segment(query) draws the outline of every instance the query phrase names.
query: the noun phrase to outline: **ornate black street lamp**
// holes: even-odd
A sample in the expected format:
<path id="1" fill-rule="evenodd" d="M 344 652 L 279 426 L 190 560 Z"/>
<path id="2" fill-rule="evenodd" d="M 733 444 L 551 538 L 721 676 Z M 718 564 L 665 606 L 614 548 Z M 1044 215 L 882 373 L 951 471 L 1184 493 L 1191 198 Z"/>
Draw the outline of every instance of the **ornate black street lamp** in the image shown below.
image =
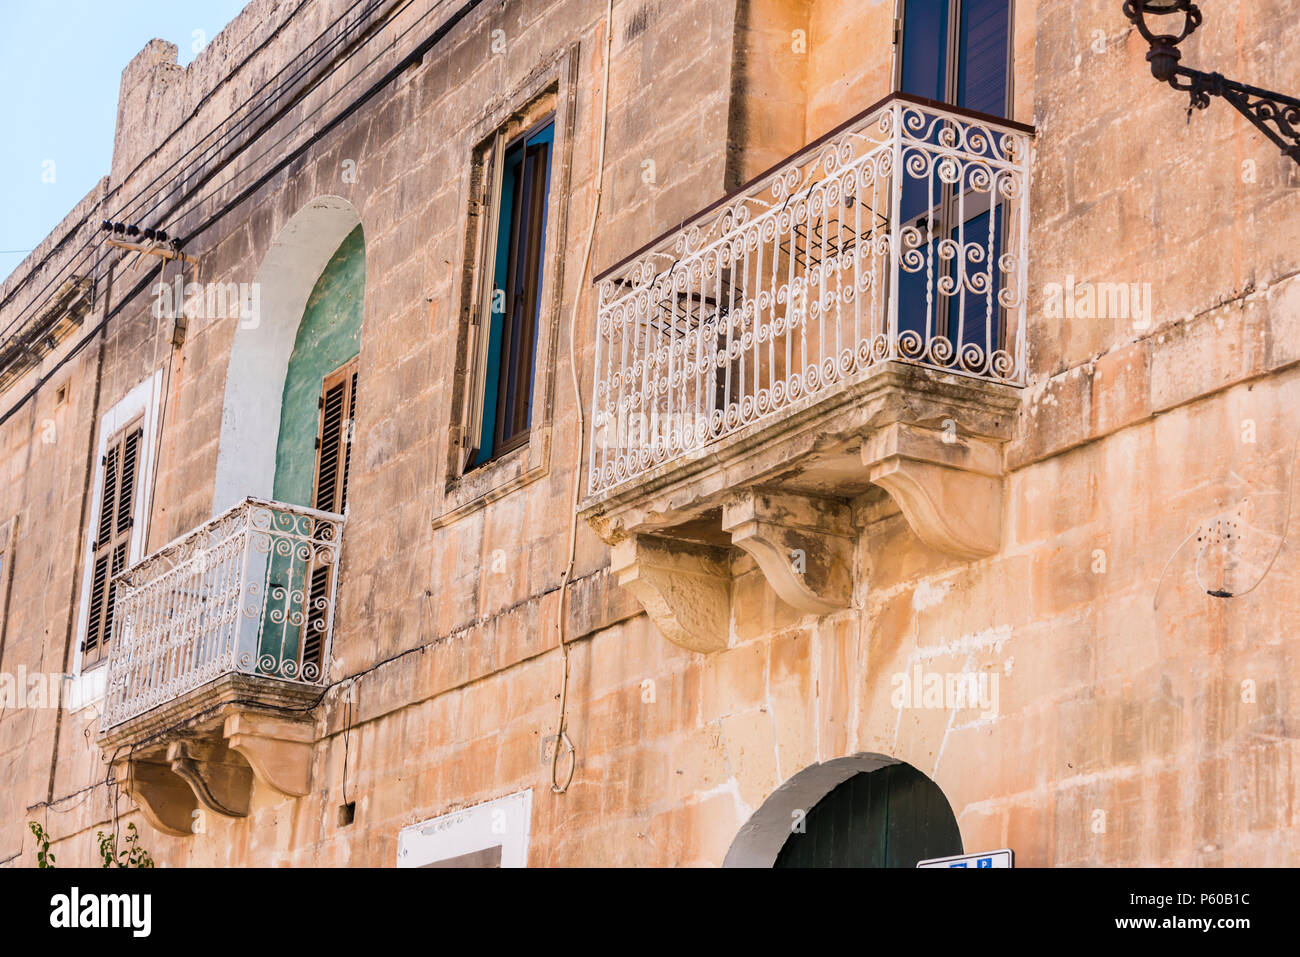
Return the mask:
<path id="1" fill-rule="evenodd" d="M 1203 109 L 1209 107 L 1211 95 L 1224 98 L 1246 117 L 1287 155 L 1300 164 L 1300 100 L 1227 79 L 1220 74 L 1203 72 L 1180 65 L 1181 54 L 1177 46 L 1202 24 L 1202 13 L 1192 0 L 1126 0 L 1122 9 L 1149 44 L 1148 60 L 1153 74 L 1157 79 L 1190 94 L 1189 115 L 1192 108 Z M 1148 22 L 1149 18 L 1181 17 L 1182 23 L 1178 32 L 1156 32 Z M 1175 21 L 1156 19 L 1154 23 L 1170 23 Z"/>

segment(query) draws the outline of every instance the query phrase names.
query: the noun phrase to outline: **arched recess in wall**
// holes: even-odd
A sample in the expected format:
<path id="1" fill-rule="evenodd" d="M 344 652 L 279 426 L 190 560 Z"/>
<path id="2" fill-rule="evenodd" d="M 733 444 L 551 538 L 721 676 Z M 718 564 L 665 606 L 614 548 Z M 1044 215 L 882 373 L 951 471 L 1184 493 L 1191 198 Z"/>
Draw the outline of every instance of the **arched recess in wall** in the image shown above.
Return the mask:
<path id="1" fill-rule="evenodd" d="M 862 753 L 808 767 L 780 786 L 741 828 L 724 858 L 724 867 L 914 867 L 919 860 L 962 854 L 963 847 L 955 815 L 939 786 L 914 767 L 882 754 Z"/>
<path id="2" fill-rule="evenodd" d="M 213 516 L 251 496 L 276 500 L 278 489 L 291 504 L 310 505 L 311 456 L 303 466 L 301 449 L 292 466 L 286 466 L 287 449 L 281 439 L 282 414 L 294 419 L 303 391 L 319 390 L 321 382 L 307 383 L 322 366 L 350 347 L 355 356 L 359 341 L 364 285 L 364 240 L 359 213 L 347 200 L 332 195 L 314 199 L 285 225 L 265 256 L 255 278 L 260 298 L 257 316 L 241 321 L 236 331 L 227 374 L 213 498 Z M 315 396 L 311 396 L 311 430 L 293 429 L 298 443 L 315 444 Z M 348 313 L 330 320 L 310 314 L 309 302 L 315 311 Z M 321 342 L 300 340 L 300 333 L 319 334 Z M 343 275 L 342 281 L 333 282 L 326 269 Z M 305 439 L 297 433 L 309 431 Z"/>

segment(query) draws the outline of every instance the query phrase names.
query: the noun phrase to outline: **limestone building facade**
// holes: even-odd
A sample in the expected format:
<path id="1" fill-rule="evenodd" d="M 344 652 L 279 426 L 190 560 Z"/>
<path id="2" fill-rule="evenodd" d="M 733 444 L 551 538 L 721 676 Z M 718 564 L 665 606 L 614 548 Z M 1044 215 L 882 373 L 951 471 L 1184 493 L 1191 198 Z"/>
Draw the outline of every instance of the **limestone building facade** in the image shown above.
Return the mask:
<path id="1" fill-rule="evenodd" d="M 550 866 L 888 865 L 1009 847 L 1018 866 L 1300 864 L 1300 562 L 1292 504 L 1300 413 L 1300 166 L 1222 101 L 1201 112 L 1150 76 L 1146 44 L 1111 0 L 255 0 L 186 68 L 156 39 L 125 67 L 110 171 L 0 289 L 0 864 L 34 865 L 33 821 L 65 865 L 96 863 L 95 832 L 132 824 L 163 865 Z M 1186 60 L 1273 89 L 1300 92 L 1292 25 L 1300 0 L 1227 0 L 1183 46 Z"/>

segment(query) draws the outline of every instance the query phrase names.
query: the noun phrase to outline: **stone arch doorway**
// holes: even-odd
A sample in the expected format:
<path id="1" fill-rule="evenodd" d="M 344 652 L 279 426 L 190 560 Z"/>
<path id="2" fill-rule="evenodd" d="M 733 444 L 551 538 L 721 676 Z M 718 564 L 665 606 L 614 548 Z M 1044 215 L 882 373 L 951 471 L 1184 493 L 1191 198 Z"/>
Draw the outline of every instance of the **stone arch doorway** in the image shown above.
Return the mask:
<path id="1" fill-rule="evenodd" d="M 358 352 L 364 289 L 364 240 L 359 213 L 341 197 L 325 196 L 311 201 L 282 228 L 256 274 L 259 307 L 255 315 L 239 321 L 228 366 L 212 506 L 214 517 L 249 496 L 275 501 L 277 495 L 302 500 L 311 495 L 304 485 L 312 467 L 300 445 L 315 444 L 315 426 L 298 428 L 297 418 L 314 419 L 316 397 L 302 398 L 320 386 L 316 379 L 334 370 L 333 359 L 354 357 Z M 282 434 L 287 416 L 294 433 Z M 291 504 L 310 505 L 305 499 Z"/>
<path id="2" fill-rule="evenodd" d="M 884 755 L 865 753 L 810 766 L 779 787 L 741 829 L 724 859 L 724 866 L 777 867 L 913 867 L 920 860 L 963 853 L 960 831 L 950 806 L 940 787 L 916 768 Z"/>

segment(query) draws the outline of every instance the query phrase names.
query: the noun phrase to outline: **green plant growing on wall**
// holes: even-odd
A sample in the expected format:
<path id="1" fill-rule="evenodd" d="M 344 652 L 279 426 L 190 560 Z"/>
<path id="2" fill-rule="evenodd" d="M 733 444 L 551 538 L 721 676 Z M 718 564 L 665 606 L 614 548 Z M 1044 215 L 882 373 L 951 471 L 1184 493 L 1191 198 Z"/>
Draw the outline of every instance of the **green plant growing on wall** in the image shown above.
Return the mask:
<path id="1" fill-rule="evenodd" d="M 127 834 L 122 851 L 117 851 L 115 835 L 96 831 L 103 868 L 124 867 L 152 868 L 156 866 L 151 856 L 139 843 L 139 835 L 134 822 L 127 825 Z M 38 868 L 55 868 L 56 857 L 50 850 L 50 836 L 38 822 L 29 822 L 29 828 L 37 840 L 36 852 Z"/>
<path id="2" fill-rule="evenodd" d="M 38 822 L 29 822 L 29 828 L 36 838 L 37 844 L 36 854 L 39 868 L 55 868 L 55 855 L 49 851 L 50 845 L 49 836 Z"/>
<path id="3" fill-rule="evenodd" d="M 155 864 L 148 852 L 138 844 L 139 837 L 135 824 L 131 823 L 127 825 L 127 834 L 122 851 L 117 851 L 115 835 L 97 831 L 97 836 L 103 868 L 120 867 L 155 868 Z"/>

